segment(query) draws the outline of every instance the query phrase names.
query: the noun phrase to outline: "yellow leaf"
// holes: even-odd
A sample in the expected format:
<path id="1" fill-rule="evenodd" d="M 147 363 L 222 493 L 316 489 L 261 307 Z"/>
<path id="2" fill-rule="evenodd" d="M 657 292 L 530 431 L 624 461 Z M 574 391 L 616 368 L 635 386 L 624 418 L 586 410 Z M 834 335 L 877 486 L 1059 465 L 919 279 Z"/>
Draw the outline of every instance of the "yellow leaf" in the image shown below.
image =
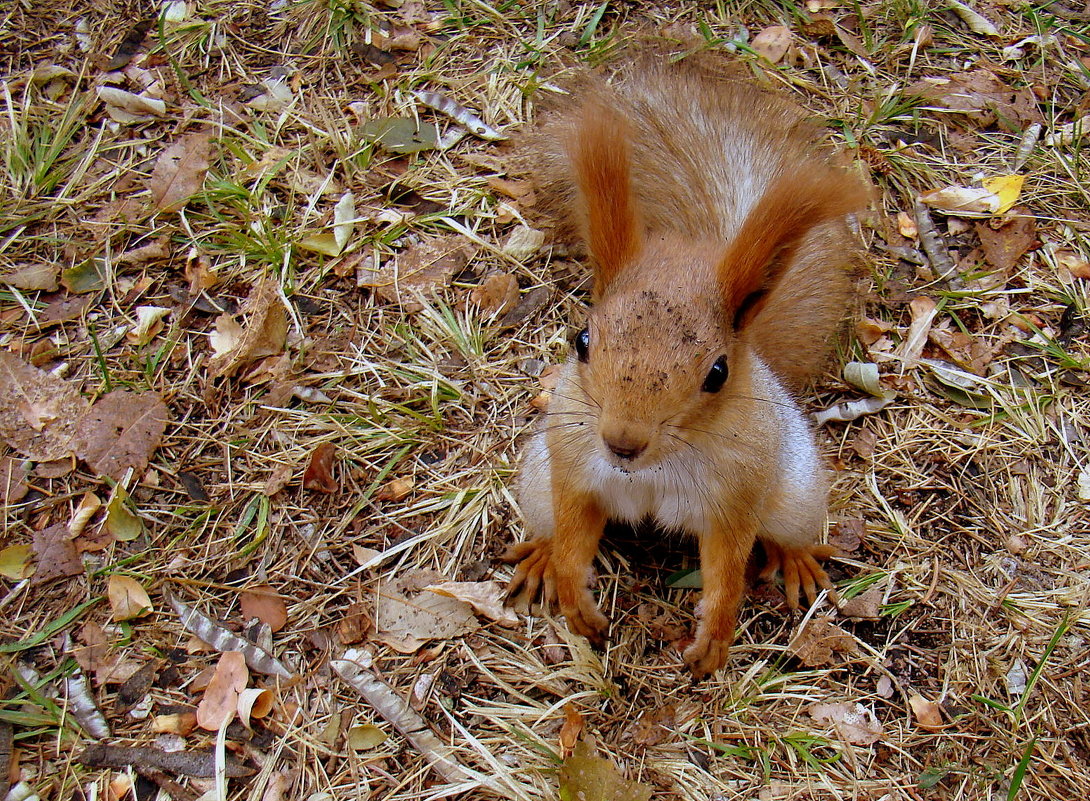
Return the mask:
<path id="1" fill-rule="evenodd" d="M 146 591 L 137 581 L 129 577 L 120 575 L 112 575 L 109 580 L 107 593 L 112 612 L 112 619 L 116 622 L 134 619 L 148 614 L 154 609 Z"/>
<path id="2" fill-rule="evenodd" d="M 991 192 L 999 198 L 1000 204 L 995 214 L 1002 214 L 1009 210 L 1018 200 L 1024 181 L 1024 175 L 1005 175 L 986 179 L 981 182 L 984 188 Z"/>
<path id="3" fill-rule="evenodd" d="M 301 248 L 331 256 L 336 256 L 340 254 L 342 248 L 333 233 L 322 233 L 306 237 L 298 243 Z"/>
<path id="4" fill-rule="evenodd" d="M 135 540 L 143 532 L 143 525 L 140 519 L 129 510 L 127 503 L 129 495 L 119 484 L 115 489 L 114 494 L 107 506 L 105 524 L 107 531 L 117 540 L 127 542 Z"/>
<path id="5" fill-rule="evenodd" d="M 367 724 L 352 727 L 348 733 L 348 743 L 350 748 L 355 751 L 369 750 L 376 747 L 386 740 L 388 736 L 386 732 L 373 725 Z"/>
<path id="6" fill-rule="evenodd" d="M 13 545 L 0 550 L 0 575 L 14 581 L 18 581 L 28 577 L 33 573 L 33 568 L 30 563 L 32 548 L 28 545 Z"/>

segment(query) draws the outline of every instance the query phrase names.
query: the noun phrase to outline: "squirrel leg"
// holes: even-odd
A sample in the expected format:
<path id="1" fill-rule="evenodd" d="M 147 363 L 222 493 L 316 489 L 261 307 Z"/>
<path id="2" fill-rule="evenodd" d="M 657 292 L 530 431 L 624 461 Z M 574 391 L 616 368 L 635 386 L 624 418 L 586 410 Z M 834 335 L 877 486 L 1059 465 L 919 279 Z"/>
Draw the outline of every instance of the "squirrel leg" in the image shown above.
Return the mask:
<path id="1" fill-rule="evenodd" d="M 696 681 L 720 669 L 726 662 L 730 646 L 733 640 L 738 610 L 744 591 L 745 569 L 755 536 L 755 531 L 740 532 L 720 529 L 702 536 L 699 543 L 701 570 L 704 585 L 702 598 L 698 608 L 699 620 L 695 640 L 682 654 Z"/>
<path id="2" fill-rule="evenodd" d="M 833 584 L 819 562 L 835 554 L 836 550 L 833 546 L 814 544 L 798 547 L 785 545 L 774 540 L 762 538 L 762 544 L 767 555 L 767 562 L 758 579 L 765 581 L 771 581 L 777 571 L 782 571 L 787 606 L 791 609 L 799 609 L 800 587 L 811 605 L 816 601 L 819 588 L 826 590 L 834 604 L 839 603 Z"/>
<path id="3" fill-rule="evenodd" d="M 507 589 L 506 603 L 516 605 L 532 602 L 542 591 L 547 603 L 556 603 L 574 633 L 587 637 L 597 647 L 604 643 L 608 621 L 595 604 L 588 582 L 605 524 L 605 514 L 593 499 L 566 499 L 554 505 L 555 535 L 512 546 L 503 557 L 505 561 L 519 563 Z"/>

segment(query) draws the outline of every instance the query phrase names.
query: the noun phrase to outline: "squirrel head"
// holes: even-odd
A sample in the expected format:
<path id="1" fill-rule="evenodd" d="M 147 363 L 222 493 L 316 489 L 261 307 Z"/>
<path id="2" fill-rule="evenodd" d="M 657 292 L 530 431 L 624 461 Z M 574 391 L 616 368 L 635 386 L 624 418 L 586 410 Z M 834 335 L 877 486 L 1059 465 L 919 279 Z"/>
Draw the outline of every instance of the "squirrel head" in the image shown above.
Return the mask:
<path id="1" fill-rule="evenodd" d="M 574 338 L 579 383 L 593 413 L 604 456 L 617 468 L 634 470 L 652 466 L 668 453 L 691 446 L 702 420 L 722 419 L 725 406 L 752 409 L 768 394 L 754 371 L 755 355 L 741 334 L 760 311 L 808 234 L 819 225 L 834 223 L 866 204 L 864 187 L 842 170 L 818 159 L 800 161 L 799 169 L 773 177 L 730 241 L 698 240 L 669 231 L 646 231 L 632 186 L 630 125 L 624 116 L 607 102 L 591 100 L 584 108 L 569 144 L 585 239 L 594 269 L 593 300 L 586 327 Z"/>

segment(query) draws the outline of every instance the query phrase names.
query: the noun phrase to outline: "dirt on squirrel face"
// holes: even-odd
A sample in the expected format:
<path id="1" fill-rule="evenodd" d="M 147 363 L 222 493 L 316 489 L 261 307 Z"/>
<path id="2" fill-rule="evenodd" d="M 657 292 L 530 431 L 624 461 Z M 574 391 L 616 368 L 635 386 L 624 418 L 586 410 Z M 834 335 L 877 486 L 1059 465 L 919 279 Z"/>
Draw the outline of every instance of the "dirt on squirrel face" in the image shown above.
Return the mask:
<path id="1" fill-rule="evenodd" d="M 12 662 L 0 668 L 0 798 L 14 782 L 42 798 L 146 796 L 152 784 L 177 799 L 197 798 L 213 787 L 217 733 L 197 723 L 224 720 L 225 798 L 371 797 L 409 801 L 468 786 L 465 798 L 808 798 L 818 794 L 858 798 L 1077 798 L 1090 786 L 1090 754 L 1082 673 L 1087 666 L 1086 555 L 1090 550 L 1090 471 L 1087 467 L 1087 244 L 1085 14 L 1080 4 L 833 2 L 480 4 L 426 0 L 380 3 L 87 3 L 47 0 L 4 9 L 0 67 L 0 484 L 0 648 Z M 612 533 L 597 564 L 596 598 L 613 625 L 600 653 L 545 614 L 507 616 L 500 593 L 512 573 L 497 557 L 524 534 L 509 488 L 525 434 L 549 403 L 556 372 L 590 300 L 586 266 L 518 161 L 518 136 L 584 67 L 607 72 L 649 42 L 674 59 L 702 53 L 800 105 L 875 193 L 871 211 L 859 216 L 860 279 L 837 360 L 805 393 L 808 413 L 842 404 L 816 434 L 834 476 L 828 539 L 843 550 L 828 568 L 854 618 L 830 607 L 789 615 L 778 585 L 750 583 L 727 668 L 694 686 L 680 659 L 694 632 L 696 542 L 673 535 Z"/>

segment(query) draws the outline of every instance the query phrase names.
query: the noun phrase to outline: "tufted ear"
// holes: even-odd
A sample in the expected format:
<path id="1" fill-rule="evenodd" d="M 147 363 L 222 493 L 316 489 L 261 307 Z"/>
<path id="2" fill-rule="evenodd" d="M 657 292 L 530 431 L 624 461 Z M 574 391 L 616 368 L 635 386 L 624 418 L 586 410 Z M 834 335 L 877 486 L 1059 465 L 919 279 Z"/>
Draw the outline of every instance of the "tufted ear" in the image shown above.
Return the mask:
<path id="1" fill-rule="evenodd" d="M 594 297 L 599 298 L 610 282 L 631 262 L 638 256 L 642 246 L 641 222 L 632 189 L 630 159 L 631 145 L 628 121 L 614 108 L 599 100 L 590 100 L 583 108 L 570 145 L 570 153 L 574 166 L 578 197 L 583 213 L 584 234 L 595 270 Z"/>
<path id="2" fill-rule="evenodd" d="M 824 164 L 818 164 L 781 176 L 772 183 L 751 211 L 718 266 L 717 270 L 728 320 L 733 320 L 735 329 L 740 331 L 755 317 L 790 262 L 802 239 L 816 226 L 843 217 L 866 206 L 869 194 L 863 184 L 844 171 Z"/>

